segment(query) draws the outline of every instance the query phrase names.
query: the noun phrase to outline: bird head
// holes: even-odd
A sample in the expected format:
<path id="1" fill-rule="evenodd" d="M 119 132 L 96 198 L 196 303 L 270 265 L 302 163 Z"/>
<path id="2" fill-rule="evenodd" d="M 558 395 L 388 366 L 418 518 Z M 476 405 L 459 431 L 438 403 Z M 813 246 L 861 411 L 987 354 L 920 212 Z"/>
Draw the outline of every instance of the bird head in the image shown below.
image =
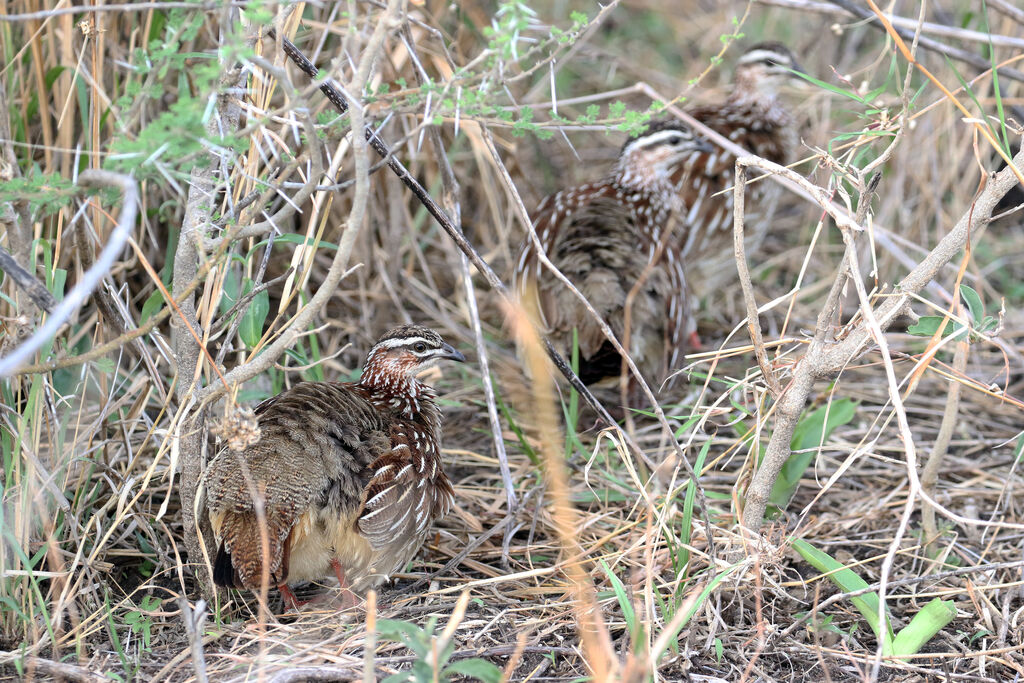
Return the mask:
<path id="1" fill-rule="evenodd" d="M 694 154 L 701 152 L 710 152 L 714 149 L 707 140 L 697 135 L 681 122 L 676 120 L 666 120 L 652 123 L 645 132 L 631 138 L 626 142 L 619 155 L 619 172 L 642 178 L 652 176 L 663 178 L 669 177 L 677 165 Z"/>
<path id="2" fill-rule="evenodd" d="M 764 42 L 748 47 L 736 63 L 734 80 L 736 88 L 752 90 L 762 97 L 774 97 L 782 87 L 788 83 L 803 83 L 797 73 L 805 73 L 790 50 L 780 42 Z"/>
<path id="3" fill-rule="evenodd" d="M 422 371 L 445 359 L 461 362 L 465 361 L 464 355 L 442 339 L 440 335 L 432 329 L 418 325 L 403 325 L 390 330 L 380 337 L 368 353 L 361 383 L 372 385 L 386 384 L 388 380 L 400 384 Z"/>

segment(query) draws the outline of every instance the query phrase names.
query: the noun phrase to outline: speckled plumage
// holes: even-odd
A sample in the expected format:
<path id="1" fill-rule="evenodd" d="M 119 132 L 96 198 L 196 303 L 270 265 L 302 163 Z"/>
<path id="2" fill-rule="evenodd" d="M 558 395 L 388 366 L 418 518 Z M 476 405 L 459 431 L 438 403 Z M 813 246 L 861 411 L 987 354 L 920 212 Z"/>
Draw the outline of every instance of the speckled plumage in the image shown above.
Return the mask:
<path id="1" fill-rule="evenodd" d="M 684 353 L 687 327 L 687 287 L 683 263 L 674 241 L 665 235 L 683 204 L 670 176 L 676 164 L 699 149 L 711 149 L 680 124 L 657 124 L 625 144 L 613 172 L 603 180 L 564 190 L 545 199 L 535 211 L 534 226 L 547 257 L 587 298 L 620 340 L 624 342 L 627 297 L 638 281 L 644 278 L 631 303 L 629 353 L 648 380 L 661 381 Z M 578 336 L 581 378 L 589 384 L 621 373 L 621 359 L 577 297 L 543 266 L 531 240 L 525 241 L 516 264 L 516 287 L 522 296 L 533 294 L 546 332 L 563 353 L 571 351 L 574 328 Z"/>
<path id="2" fill-rule="evenodd" d="M 777 98 L 776 89 L 782 81 L 792 78 L 792 74 L 784 69 L 800 70 L 791 52 L 782 44 L 773 42 L 755 45 L 745 51 L 737 63 L 732 90 L 725 101 L 689 110 L 693 117 L 752 153 L 777 163 L 786 164 L 791 162 L 798 143 L 793 117 Z M 733 196 L 730 189 L 733 184 L 735 156 L 719 147 L 710 152 L 696 154 L 679 166 L 672 180 L 678 184 L 687 210 L 684 230 L 679 231 L 681 253 L 695 262 L 702 262 L 702 274 L 721 270 L 721 261 L 716 257 L 724 253 L 731 257 Z M 771 181 L 761 181 L 748 186 L 745 220 L 748 250 L 759 247 L 770 227 L 764 219 L 768 217 L 766 210 L 778 197 L 779 187 Z"/>
<path id="3" fill-rule="evenodd" d="M 256 589 L 260 586 L 265 560 L 270 582 L 286 591 L 286 583 L 324 578 L 334 567 L 347 586 L 358 594 L 378 584 L 410 560 L 422 544 L 432 521 L 446 515 L 453 503 L 453 490 L 440 462 L 441 416 L 433 390 L 412 374 L 439 358 L 463 359 L 433 331 L 419 326 L 402 326 L 384 335 L 369 352 L 361 379 L 358 383 L 304 382 L 258 405 L 256 412 L 261 432 L 261 441 L 241 452 L 224 450 L 211 462 L 205 477 L 207 509 L 219 546 L 213 574 L 218 584 Z"/>

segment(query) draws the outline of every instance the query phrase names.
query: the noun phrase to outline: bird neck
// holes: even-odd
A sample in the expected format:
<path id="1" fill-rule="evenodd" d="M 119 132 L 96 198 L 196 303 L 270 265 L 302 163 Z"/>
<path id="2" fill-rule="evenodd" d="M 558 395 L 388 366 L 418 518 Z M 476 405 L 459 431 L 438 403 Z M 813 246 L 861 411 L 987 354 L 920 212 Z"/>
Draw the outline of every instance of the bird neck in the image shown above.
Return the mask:
<path id="1" fill-rule="evenodd" d="M 434 430 L 440 427 L 440 412 L 435 403 L 436 394 L 431 387 L 418 380 L 412 373 L 413 368 L 399 359 L 389 358 L 385 352 L 372 353 L 366 363 L 358 385 L 366 391 L 371 401 L 378 407 L 400 418 L 422 423 Z"/>
<path id="2" fill-rule="evenodd" d="M 777 91 L 762 79 L 758 79 L 747 73 L 740 71 L 734 75 L 734 83 L 728 99 L 729 103 L 740 106 L 753 107 L 764 110 L 769 110 L 779 106 Z"/>
<path id="3" fill-rule="evenodd" d="M 613 175 L 613 182 L 627 191 L 636 192 L 645 192 L 654 194 L 671 192 L 672 189 L 670 175 L 653 165 L 641 163 L 630 156 L 620 158 Z"/>

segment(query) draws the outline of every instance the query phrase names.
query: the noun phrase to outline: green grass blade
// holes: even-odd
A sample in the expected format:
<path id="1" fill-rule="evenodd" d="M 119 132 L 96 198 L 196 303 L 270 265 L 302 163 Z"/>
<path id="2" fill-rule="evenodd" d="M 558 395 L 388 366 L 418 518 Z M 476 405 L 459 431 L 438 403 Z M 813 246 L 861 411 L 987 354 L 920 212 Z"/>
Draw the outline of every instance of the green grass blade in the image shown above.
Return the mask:
<path id="1" fill-rule="evenodd" d="M 852 570 L 847 568 L 829 555 L 801 539 L 793 539 L 792 547 L 809 563 L 818 570 L 828 574 L 828 579 L 845 592 L 854 592 L 868 588 L 868 583 Z M 866 620 L 870 628 L 883 643 L 883 654 L 890 657 L 893 653 L 893 644 L 894 636 L 888 616 L 886 614 L 884 635 L 878 633 L 880 605 L 879 595 L 875 592 L 870 592 L 849 598 L 850 600 Z"/>
<path id="2" fill-rule="evenodd" d="M 630 633 L 632 638 L 635 638 L 637 634 L 636 628 L 637 624 L 635 610 L 627 592 L 622 582 L 609 567 L 605 561 L 601 559 L 600 563 L 603 570 L 608 577 L 612 585 L 617 600 L 622 611 Z"/>
<path id="3" fill-rule="evenodd" d="M 901 630 L 895 637 L 893 641 L 893 651 L 896 656 L 908 656 L 918 653 L 925 644 L 956 617 L 957 611 L 952 601 L 935 598 L 930 602 L 913 617 L 908 625 Z"/>

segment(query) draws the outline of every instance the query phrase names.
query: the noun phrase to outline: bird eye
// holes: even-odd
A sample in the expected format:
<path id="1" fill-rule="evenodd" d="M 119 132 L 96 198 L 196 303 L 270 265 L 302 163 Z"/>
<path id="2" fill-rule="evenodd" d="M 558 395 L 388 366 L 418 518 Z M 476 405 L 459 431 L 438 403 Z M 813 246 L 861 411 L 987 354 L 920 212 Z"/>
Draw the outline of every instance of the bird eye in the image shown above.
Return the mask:
<path id="1" fill-rule="evenodd" d="M 670 137 L 668 141 L 670 145 L 675 146 L 682 144 L 683 140 L 682 136 L 678 135 L 674 135 Z"/>
<path id="2" fill-rule="evenodd" d="M 770 67 L 779 66 L 778 62 L 772 59 L 768 58 L 767 58 L 763 60 L 763 65 Z"/>
<path id="3" fill-rule="evenodd" d="M 418 342 L 413 346 L 413 350 L 418 353 L 424 353 L 427 349 L 427 345 L 423 342 Z"/>

